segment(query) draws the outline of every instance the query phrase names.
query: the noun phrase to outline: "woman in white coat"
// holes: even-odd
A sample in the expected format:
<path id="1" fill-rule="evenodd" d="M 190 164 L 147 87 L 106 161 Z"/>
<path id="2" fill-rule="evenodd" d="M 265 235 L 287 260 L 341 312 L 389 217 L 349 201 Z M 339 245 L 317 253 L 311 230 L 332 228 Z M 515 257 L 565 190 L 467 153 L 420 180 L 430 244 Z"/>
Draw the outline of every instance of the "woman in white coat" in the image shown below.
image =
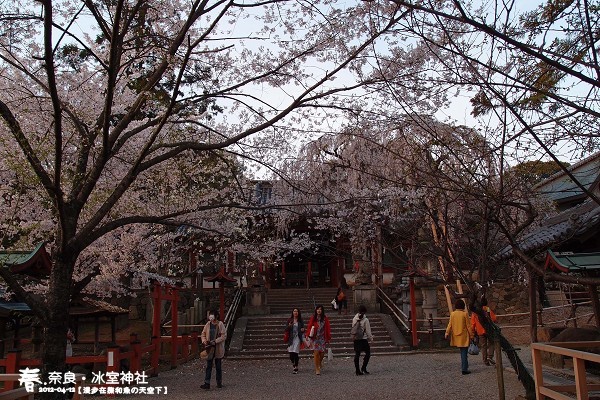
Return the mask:
<path id="1" fill-rule="evenodd" d="M 355 356 L 354 360 L 356 376 L 368 374 L 367 368 L 370 358 L 370 347 L 369 342 L 373 342 L 373 336 L 371 330 L 370 323 L 366 315 L 366 308 L 364 305 L 360 305 L 358 310 L 359 312 L 354 317 L 352 323 L 352 328 L 351 332 L 353 336 Z M 359 368 L 360 362 L 360 355 L 363 351 L 365 354 L 361 368 Z"/>

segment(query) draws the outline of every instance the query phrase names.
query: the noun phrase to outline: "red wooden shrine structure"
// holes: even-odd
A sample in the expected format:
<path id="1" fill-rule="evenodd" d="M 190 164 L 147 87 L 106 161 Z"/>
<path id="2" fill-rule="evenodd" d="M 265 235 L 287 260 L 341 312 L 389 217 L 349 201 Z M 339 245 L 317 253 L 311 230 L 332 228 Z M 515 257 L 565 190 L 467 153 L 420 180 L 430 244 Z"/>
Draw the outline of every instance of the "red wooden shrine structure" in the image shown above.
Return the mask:
<path id="1" fill-rule="evenodd" d="M 67 366 L 82 365 L 94 365 L 94 369 L 104 372 L 121 372 L 122 360 L 127 360 L 131 372 L 143 372 L 148 376 L 158 376 L 161 358 L 173 369 L 182 363 L 199 356 L 200 352 L 200 341 L 198 332 L 194 331 L 189 334 L 178 335 L 177 306 L 179 298 L 178 288 L 172 286 L 155 283 L 152 290 L 153 307 L 152 336 L 149 342 L 143 344 L 136 333 L 131 333 L 128 340 L 117 340 L 109 345 L 105 354 L 97 355 L 76 355 L 66 358 Z M 0 359 L 0 368 L 4 369 L 3 374 L 18 374 L 20 369 L 41 367 L 43 361 L 39 358 L 24 358 L 22 349 L 13 349 L 8 351 L 5 358 Z M 170 335 L 161 336 L 160 315 L 162 301 L 169 301 L 173 310 Z M 14 381 L 6 381 L 3 388 L 0 388 L 0 393 L 14 389 L 18 383 Z M 19 347 L 31 343 L 30 339 L 21 339 L 18 343 Z"/>

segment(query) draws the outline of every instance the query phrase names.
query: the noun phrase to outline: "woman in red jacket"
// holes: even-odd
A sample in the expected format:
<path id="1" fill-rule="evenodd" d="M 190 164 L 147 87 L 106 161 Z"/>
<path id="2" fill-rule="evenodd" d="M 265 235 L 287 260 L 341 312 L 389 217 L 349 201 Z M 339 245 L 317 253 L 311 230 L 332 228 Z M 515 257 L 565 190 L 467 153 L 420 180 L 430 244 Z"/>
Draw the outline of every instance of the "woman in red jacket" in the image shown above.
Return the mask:
<path id="1" fill-rule="evenodd" d="M 331 331 L 329 319 L 325 316 L 325 312 L 322 305 L 318 305 L 315 309 L 313 316 L 310 319 L 306 329 L 306 334 L 310 340 L 313 351 L 316 376 L 320 374 L 321 369 L 326 347 L 331 341 Z"/>

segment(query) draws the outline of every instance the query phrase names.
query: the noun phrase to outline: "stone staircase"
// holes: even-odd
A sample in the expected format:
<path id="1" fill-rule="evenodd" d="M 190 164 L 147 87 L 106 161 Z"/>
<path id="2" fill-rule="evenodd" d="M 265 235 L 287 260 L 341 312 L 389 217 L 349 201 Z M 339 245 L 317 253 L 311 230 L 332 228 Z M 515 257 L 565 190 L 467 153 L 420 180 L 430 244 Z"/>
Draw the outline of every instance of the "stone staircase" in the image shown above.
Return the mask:
<path id="1" fill-rule="evenodd" d="M 322 304 L 330 321 L 332 333 L 331 347 L 335 357 L 342 356 L 354 356 L 353 342 L 350 336 L 351 324 L 354 314 L 351 303 L 352 294 L 350 289 L 346 293 L 349 300 L 349 310 L 348 315 L 340 315 L 332 309 L 330 303 L 336 292 L 335 288 L 319 288 L 317 289 L 282 289 L 270 290 L 268 294 L 268 303 L 271 309 L 271 315 L 242 317 L 237 320 L 227 357 L 236 359 L 287 358 L 287 345 L 283 341 L 283 334 L 286 322 L 290 315 L 293 308 L 297 307 L 301 310 L 303 319 L 307 323 L 314 310 L 313 304 Z M 396 354 L 409 349 L 409 346 L 389 315 L 371 312 L 367 313 L 375 340 L 371 345 L 371 355 Z M 312 352 L 303 349 L 300 356 L 310 356 Z"/>
<path id="2" fill-rule="evenodd" d="M 288 289 L 273 289 L 269 290 L 267 296 L 271 314 L 291 314 L 293 308 L 299 308 L 302 313 L 303 318 L 307 321 L 314 311 L 316 305 L 322 305 L 326 311 L 326 314 L 331 314 L 335 311 L 331 309 L 331 302 L 334 298 L 337 292 L 337 288 L 324 288 L 302 289 L 290 288 Z M 351 289 L 347 289 L 346 293 L 349 299 L 352 294 Z"/>

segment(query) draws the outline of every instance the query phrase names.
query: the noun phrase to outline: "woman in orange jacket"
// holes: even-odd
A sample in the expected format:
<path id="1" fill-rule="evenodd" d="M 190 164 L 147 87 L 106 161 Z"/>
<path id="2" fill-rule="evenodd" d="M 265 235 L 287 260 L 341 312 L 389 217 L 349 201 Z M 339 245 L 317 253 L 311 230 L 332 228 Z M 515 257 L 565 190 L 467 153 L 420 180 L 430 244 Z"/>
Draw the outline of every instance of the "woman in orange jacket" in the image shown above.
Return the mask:
<path id="1" fill-rule="evenodd" d="M 465 304 L 462 299 L 458 299 L 455 304 L 455 310 L 451 313 L 449 322 L 446 330 L 445 337 L 446 338 L 450 337 L 450 345 L 460 348 L 461 362 L 462 375 L 470 374 L 468 367 L 468 348 L 470 341 L 474 338 L 472 327 L 467 313 L 465 310 Z"/>
<path id="2" fill-rule="evenodd" d="M 320 374 L 321 369 L 326 347 L 331 341 L 331 331 L 329 319 L 325 316 L 325 312 L 322 305 L 318 305 L 315 309 L 313 316 L 310 319 L 306 329 L 306 335 L 310 340 L 313 351 L 316 376 Z"/>
<path id="3" fill-rule="evenodd" d="M 494 353 L 494 348 L 493 335 L 488 335 L 480 320 L 480 316 L 478 312 L 473 312 L 471 316 L 471 324 L 475 334 L 480 338 L 479 345 L 482 355 L 484 364 L 489 366 L 495 364 L 493 359 Z M 491 321 L 495 323 L 498 320 L 496 315 L 487 304 L 487 299 L 483 298 L 481 300 L 481 313 Z"/>

